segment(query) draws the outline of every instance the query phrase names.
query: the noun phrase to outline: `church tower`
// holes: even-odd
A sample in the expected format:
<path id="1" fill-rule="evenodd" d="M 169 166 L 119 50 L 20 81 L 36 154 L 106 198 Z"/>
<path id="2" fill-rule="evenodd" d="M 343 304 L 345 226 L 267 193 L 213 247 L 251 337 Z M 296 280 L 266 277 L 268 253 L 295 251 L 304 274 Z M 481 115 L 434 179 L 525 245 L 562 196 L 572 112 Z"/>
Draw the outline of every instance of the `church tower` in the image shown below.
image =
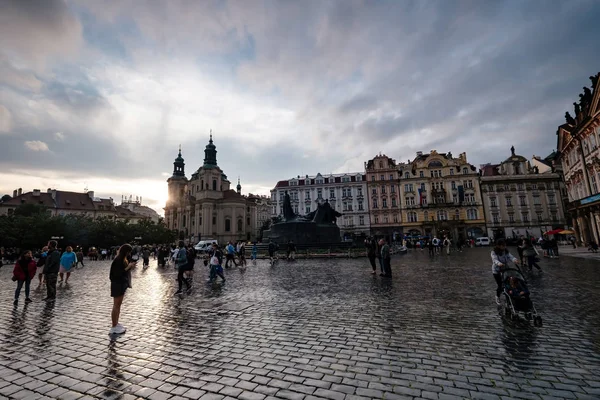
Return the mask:
<path id="1" fill-rule="evenodd" d="M 213 142 L 212 133 L 210 135 L 209 144 L 206 145 L 205 150 L 204 167 L 207 168 L 212 168 L 217 167 L 217 163 L 216 154 L 217 154 L 216 147 Z"/>
<path id="2" fill-rule="evenodd" d="M 179 203 L 184 197 L 185 188 L 187 183 L 187 179 L 185 176 L 185 163 L 181 153 L 181 147 L 180 145 L 178 155 L 173 164 L 174 166 L 173 173 L 171 177 L 167 180 L 168 184 L 169 199 L 169 203 Z"/>

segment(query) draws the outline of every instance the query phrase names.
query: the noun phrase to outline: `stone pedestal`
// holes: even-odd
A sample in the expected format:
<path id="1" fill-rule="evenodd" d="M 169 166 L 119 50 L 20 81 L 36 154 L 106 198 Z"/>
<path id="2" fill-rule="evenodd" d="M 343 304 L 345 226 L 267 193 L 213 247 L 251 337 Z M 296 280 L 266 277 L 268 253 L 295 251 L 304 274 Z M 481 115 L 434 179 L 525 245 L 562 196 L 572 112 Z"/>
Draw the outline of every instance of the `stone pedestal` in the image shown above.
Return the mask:
<path id="1" fill-rule="evenodd" d="M 341 242 L 340 231 L 339 227 L 334 224 L 317 224 L 314 222 L 292 221 L 288 222 L 283 222 L 272 225 L 270 229 L 264 232 L 264 237 L 267 242 L 269 239 L 278 244 L 286 244 L 291 240 L 296 244 L 305 244 L 336 243 Z"/>

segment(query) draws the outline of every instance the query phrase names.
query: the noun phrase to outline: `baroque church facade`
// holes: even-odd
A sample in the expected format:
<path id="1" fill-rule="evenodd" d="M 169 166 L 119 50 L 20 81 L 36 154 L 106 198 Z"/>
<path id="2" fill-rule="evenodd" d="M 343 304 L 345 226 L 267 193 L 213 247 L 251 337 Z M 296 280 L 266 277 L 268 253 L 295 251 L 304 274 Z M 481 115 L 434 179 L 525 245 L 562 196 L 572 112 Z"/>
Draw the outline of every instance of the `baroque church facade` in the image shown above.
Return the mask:
<path id="1" fill-rule="evenodd" d="M 180 150 L 178 155 L 174 162 L 174 168 L 172 176 L 167 180 L 169 197 L 165 209 L 165 223 L 169 229 L 177 231 L 179 235 L 179 239 L 195 243 L 201 240 L 217 240 L 220 245 L 231 241 L 244 240 L 248 241 L 255 239 L 257 222 L 256 202 L 253 197 L 242 196 L 239 179 L 236 190 L 231 189 L 231 184 L 226 175 L 217 163 L 217 152 L 211 133 L 209 142 L 206 146 L 203 165 L 188 179 L 185 174 L 185 163 Z"/>

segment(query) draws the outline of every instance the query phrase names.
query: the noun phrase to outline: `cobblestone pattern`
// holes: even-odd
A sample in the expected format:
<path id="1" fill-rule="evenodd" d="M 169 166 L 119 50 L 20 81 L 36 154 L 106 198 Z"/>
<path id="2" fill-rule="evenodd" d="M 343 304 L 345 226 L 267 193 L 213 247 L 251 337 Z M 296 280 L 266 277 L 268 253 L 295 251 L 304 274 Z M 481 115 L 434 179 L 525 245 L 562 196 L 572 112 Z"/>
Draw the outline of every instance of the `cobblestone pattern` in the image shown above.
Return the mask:
<path id="1" fill-rule="evenodd" d="M 544 326 L 536 329 L 526 322 L 505 321 L 493 301 L 494 289 L 488 249 L 471 249 L 465 253 L 443 256 L 432 261 L 419 250 L 393 259 L 394 278 L 390 281 L 371 275 L 365 259 L 281 262 L 273 268 L 262 262 L 244 272 L 237 269 L 226 270 L 227 284 L 210 287 L 204 284 L 205 268 L 197 268 L 194 293 L 180 297 L 172 296 L 176 285 L 174 269 L 158 270 L 154 261 L 148 270 L 135 270 L 133 288 L 126 294 L 121 319 L 129 331 L 112 343 L 108 335 L 111 305 L 107 263 L 95 262 L 74 273 L 69 287 L 61 286 L 55 306 L 42 303 L 43 292 L 33 292 L 33 303 L 12 308 L 11 266 L 0 270 L 0 398 L 29 399 L 238 399 L 242 400 L 285 399 L 461 399 L 600 399 L 600 271 L 597 262 L 566 257 L 544 262 L 544 274 L 529 277 L 533 300 L 544 319 Z"/>

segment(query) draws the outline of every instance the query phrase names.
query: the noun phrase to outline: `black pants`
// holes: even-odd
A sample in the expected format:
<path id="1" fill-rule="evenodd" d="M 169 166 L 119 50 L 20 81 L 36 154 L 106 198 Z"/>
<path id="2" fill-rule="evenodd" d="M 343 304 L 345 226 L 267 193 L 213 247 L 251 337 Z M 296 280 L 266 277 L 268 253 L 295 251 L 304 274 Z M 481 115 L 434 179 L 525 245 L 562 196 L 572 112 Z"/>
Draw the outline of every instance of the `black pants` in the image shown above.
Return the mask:
<path id="1" fill-rule="evenodd" d="M 535 262 L 535 260 L 536 256 L 527 256 L 528 263 L 530 271 L 534 266 L 539 270 L 541 270 L 540 266 Z"/>
<path id="2" fill-rule="evenodd" d="M 178 268 L 178 278 L 177 276 L 178 282 L 178 291 L 182 291 L 182 287 L 185 282 L 186 289 L 187 289 L 191 288 L 190 287 L 189 281 L 185 278 L 184 277 L 184 272 L 186 271 L 185 266 L 182 266 Z"/>
<path id="3" fill-rule="evenodd" d="M 54 273 L 50 273 L 52 274 L 45 274 L 46 285 L 47 293 L 47 298 L 50 299 L 55 299 L 56 297 L 56 290 L 57 280 L 58 274 Z"/>
<path id="4" fill-rule="evenodd" d="M 368 255 L 368 258 L 374 272 L 375 270 L 376 272 L 376 265 L 375 260 L 376 258 L 374 254 L 372 255 Z"/>
<path id="5" fill-rule="evenodd" d="M 228 254 L 226 256 L 226 262 L 225 267 L 228 268 L 230 267 L 230 262 L 233 261 L 235 267 L 236 266 L 237 268 L 237 264 L 235 260 L 234 255 Z"/>
<path id="6" fill-rule="evenodd" d="M 84 266 L 83 259 L 79 260 L 78 260 L 76 264 L 76 268 L 79 264 L 80 262 L 83 268 Z"/>
<path id="7" fill-rule="evenodd" d="M 503 291 L 501 274 L 499 273 L 494 273 L 493 275 L 495 280 L 497 284 L 496 295 L 496 297 L 499 297 Z"/>
<path id="8" fill-rule="evenodd" d="M 391 263 L 391 259 L 389 258 L 384 258 L 383 260 L 382 258 L 383 267 L 385 276 L 388 277 L 392 277 Z"/>

